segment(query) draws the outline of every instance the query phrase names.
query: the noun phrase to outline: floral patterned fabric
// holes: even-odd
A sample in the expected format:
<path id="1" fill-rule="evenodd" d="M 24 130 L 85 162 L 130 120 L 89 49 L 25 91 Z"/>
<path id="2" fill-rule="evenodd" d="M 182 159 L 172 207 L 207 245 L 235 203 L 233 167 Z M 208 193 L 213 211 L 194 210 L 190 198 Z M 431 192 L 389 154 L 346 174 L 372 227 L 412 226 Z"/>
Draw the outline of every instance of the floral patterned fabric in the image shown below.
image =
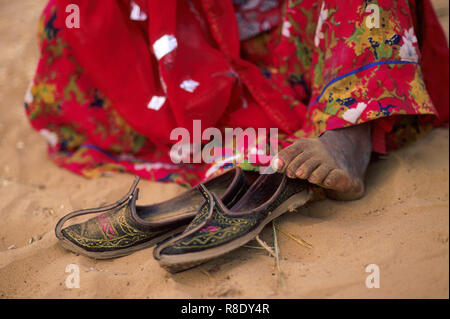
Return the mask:
<path id="1" fill-rule="evenodd" d="M 158 93 L 140 111 L 139 86 L 143 83 L 128 79 L 112 83 L 116 74 L 96 53 L 88 44 L 112 35 L 96 34 L 94 29 L 83 31 L 83 15 L 90 6 L 77 1 L 82 9 L 81 29 L 67 29 L 64 24 L 67 13 L 63 10 L 66 0 L 50 0 L 42 15 L 39 27 L 41 56 L 35 77 L 26 96 L 25 106 L 31 125 L 47 139 L 50 157 L 59 165 L 84 176 L 93 177 L 114 172 L 130 172 L 148 179 L 192 185 L 235 164 L 237 158 L 219 159 L 211 164 L 174 164 L 169 157 L 170 144 L 167 134 L 173 127 L 186 126 L 196 118 L 205 119 L 204 127 L 280 128 L 279 140 L 281 149 L 299 138 L 318 136 L 327 130 L 342 128 L 371 121 L 373 151 L 382 153 L 400 146 L 432 127 L 448 121 L 448 45 L 429 1 L 385 0 L 374 1 L 300 0 L 273 1 L 261 0 L 243 1 L 215 1 L 209 0 L 167 1 L 176 5 L 176 19 L 167 11 L 167 25 L 184 19 L 184 12 L 190 11 L 200 27 L 189 32 L 203 32 L 211 54 L 230 71 L 226 79 L 220 80 L 211 72 L 205 72 L 201 81 L 189 78 L 190 57 L 182 54 L 190 40 L 177 31 L 178 49 L 159 58 L 154 33 L 161 25 L 151 24 L 152 10 L 160 1 L 120 1 L 121 23 L 110 20 L 105 21 L 109 28 L 127 28 L 131 35 L 143 35 L 135 46 L 128 45 L 124 51 L 116 44 L 118 52 L 132 58 L 136 52 L 153 52 L 155 56 L 149 57 L 149 73 L 142 62 L 129 61 L 129 65 L 117 61 L 117 67 L 148 75 Z M 253 147 L 249 145 L 239 151 L 243 169 L 254 170 L 258 167 L 246 162 Z M 218 88 L 215 95 L 196 95 L 207 83 Z M 232 28 L 240 31 L 241 47 L 233 48 Z M 97 19 L 105 19 L 109 9 L 104 3 L 102 11 L 94 10 Z M 379 26 L 374 26 L 373 10 L 375 4 L 379 10 Z M 169 46 L 176 39 L 169 36 L 164 38 Z M 183 62 L 185 67 L 180 70 L 174 60 Z M 174 87 L 181 87 L 182 93 L 174 94 Z"/>

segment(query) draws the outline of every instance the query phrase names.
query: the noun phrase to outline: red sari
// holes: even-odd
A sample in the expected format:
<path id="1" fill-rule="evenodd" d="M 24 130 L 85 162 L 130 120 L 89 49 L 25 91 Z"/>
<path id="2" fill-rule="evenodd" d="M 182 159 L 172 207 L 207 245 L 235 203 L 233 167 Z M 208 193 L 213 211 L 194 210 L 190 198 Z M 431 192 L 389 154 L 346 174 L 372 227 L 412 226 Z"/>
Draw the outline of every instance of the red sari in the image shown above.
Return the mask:
<path id="1" fill-rule="evenodd" d="M 49 141 L 49 154 L 56 163 L 77 173 L 91 177 L 114 171 L 128 171 L 148 179 L 193 184 L 234 164 L 235 160 L 218 159 L 214 164 L 173 164 L 168 152 L 175 142 L 169 138 L 173 128 L 184 127 L 192 133 L 192 120 L 201 120 L 202 127 L 278 128 L 281 148 L 298 138 L 318 136 L 325 131 L 372 121 L 373 151 L 381 153 L 400 146 L 399 140 L 419 135 L 432 125 L 439 125 L 448 121 L 448 47 L 445 37 L 429 1 L 407 1 L 379 0 L 380 27 L 371 27 L 367 20 L 371 14 L 365 1 L 262 0 L 238 1 L 199 0 L 181 1 L 122 0 L 118 1 L 50 0 L 43 13 L 39 31 L 41 57 L 34 80 L 26 97 L 26 110 L 31 123 Z M 80 28 L 66 28 L 67 5 L 76 3 L 80 10 Z M 245 169 L 257 169 L 245 160 L 241 165 Z M 248 149 L 241 151 L 246 159 Z"/>

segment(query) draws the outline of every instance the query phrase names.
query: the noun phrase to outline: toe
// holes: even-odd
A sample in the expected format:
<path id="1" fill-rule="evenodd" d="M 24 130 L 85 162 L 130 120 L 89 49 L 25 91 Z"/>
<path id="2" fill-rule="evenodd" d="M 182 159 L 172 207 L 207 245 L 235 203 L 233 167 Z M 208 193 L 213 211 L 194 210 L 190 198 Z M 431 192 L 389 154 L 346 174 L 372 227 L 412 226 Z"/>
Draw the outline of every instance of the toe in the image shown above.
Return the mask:
<path id="1" fill-rule="evenodd" d="M 282 150 L 276 155 L 272 161 L 272 167 L 279 172 L 284 172 L 289 165 L 299 154 L 303 152 L 305 143 L 301 142 L 297 142 Z"/>
<path id="2" fill-rule="evenodd" d="M 298 168 L 302 165 L 314 155 L 312 153 L 308 151 L 304 151 L 296 156 L 290 163 L 287 167 L 286 169 L 286 173 L 288 177 L 295 178 L 297 174 Z"/>
<path id="3" fill-rule="evenodd" d="M 325 179 L 329 174 L 329 172 L 333 169 L 328 166 L 323 164 L 322 164 L 313 171 L 308 179 L 311 183 L 319 185 L 323 185 L 322 184 Z"/>
<path id="4" fill-rule="evenodd" d="M 350 179 L 348 175 L 344 170 L 340 169 L 333 169 L 324 180 L 324 187 L 335 190 L 339 191 L 344 192 L 349 188 L 350 184 Z"/>
<path id="5" fill-rule="evenodd" d="M 307 160 L 301 165 L 300 165 L 296 172 L 297 177 L 301 178 L 302 179 L 308 179 L 313 171 L 321 164 L 320 160 L 315 158 L 311 158 Z"/>

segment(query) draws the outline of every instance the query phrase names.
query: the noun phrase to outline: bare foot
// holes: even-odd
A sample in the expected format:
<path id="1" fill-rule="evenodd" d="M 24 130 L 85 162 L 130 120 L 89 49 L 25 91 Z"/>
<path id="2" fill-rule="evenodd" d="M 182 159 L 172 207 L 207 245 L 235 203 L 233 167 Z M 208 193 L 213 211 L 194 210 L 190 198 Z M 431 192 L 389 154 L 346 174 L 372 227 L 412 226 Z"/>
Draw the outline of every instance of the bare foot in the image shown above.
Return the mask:
<path id="1" fill-rule="evenodd" d="M 277 156 L 272 162 L 273 167 L 279 172 L 286 172 L 287 177 L 294 178 L 306 179 L 310 182 L 326 189 L 327 194 L 330 198 L 342 200 L 351 200 L 361 198 L 364 194 L 364 177 L 371 155 L 371 137 L 369 124 L 363 124 L 342 129 L 327 131 L 318 138 L 309 138 L 301 139 L 279 152 Z"/>

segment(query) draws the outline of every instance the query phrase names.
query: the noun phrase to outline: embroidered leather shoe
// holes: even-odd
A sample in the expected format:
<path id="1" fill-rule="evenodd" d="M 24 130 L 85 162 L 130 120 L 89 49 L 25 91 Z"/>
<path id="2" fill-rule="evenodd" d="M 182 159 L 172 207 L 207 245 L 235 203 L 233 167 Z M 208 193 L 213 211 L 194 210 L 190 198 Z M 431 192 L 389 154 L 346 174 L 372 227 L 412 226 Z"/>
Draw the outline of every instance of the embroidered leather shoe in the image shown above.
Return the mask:
<path id="1" fill-rule="evenodd" d="M 183 233 L 160 243 L 154 250 L 154 256 L 159 262 L 161 266 L 171 272 L 177 272 L 188 269 L 238 248 L 256 237 L 267 223 L 286 212 L 303 205 L 310 199 L 311 195 L 309 184 L 303 180 L 287 178 L 284 174 L 261 175 L 252 185 L 243 197 L 230 209 L 213 191 L 208 189 L 206 185 L 201 185 L 201 191 L 206 200 L 196 216 L 188 226 Z"/>
<path id="2" fill-rule="evenodd" d="M 62 218 L 56 226 L 55 232 L 62 246 L 73 252 L 97 259 L 104 259 L 120 257 L 154 245 L 160 241 L 174 234 L 181 232 L 194 217 L 204 202 L 204 198 L 199 191 L 197 186 L 170 200 L 149 206 L 136 206 L 139 189 L 135 189 L 140 178 L 137 177 L 128 193 L 119 201 L 111 205 L 100 208 L 82 210 L 73 212 Z M 232 205 L 239 200 L 248 188 L 247 180 L 240 168 L 235 168 L 204 183 L 220 196 L 225 205 Z M 66 221 L 75 217 L 93 213 L 102 213 L 97 216 L 81 223 L 62 228 Z"/>

